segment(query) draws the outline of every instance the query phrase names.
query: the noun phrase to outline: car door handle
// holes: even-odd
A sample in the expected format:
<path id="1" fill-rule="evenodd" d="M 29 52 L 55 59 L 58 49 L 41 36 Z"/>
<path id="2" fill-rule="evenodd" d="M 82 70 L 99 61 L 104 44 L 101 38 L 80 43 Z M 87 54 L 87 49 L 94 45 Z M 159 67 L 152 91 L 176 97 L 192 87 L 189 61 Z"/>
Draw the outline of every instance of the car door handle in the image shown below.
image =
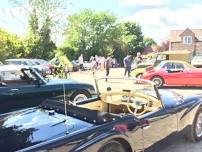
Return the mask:
<path id="1" fill-rule="evenodd" d="M 10 89 L 9 93 L 14 94 L 20 91 L 18 90 L 20 89 Z"/>
<path id="2" fill-rule="evenodd" d="M 10 89 L 11 92 L 15 92 L 19 91 L 19 89 Z"/>

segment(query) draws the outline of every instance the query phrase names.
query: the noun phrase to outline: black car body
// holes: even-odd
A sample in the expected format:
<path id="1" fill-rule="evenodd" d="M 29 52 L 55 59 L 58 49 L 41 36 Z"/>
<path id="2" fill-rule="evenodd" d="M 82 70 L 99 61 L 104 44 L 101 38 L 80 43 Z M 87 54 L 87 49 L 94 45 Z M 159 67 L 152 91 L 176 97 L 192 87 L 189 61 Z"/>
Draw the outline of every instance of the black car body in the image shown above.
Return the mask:
<path id="1" fill-rule="evenodd" d="M 0 116 L 0 149 L 3 151 L 25 151 L 74 152 L 79 152 L 83 151 L 88 152 L 107 152 L 111 151 L 124 152 L 128 152 L 148 150 L 152 150 L 156 152 L 155 147 L 165 141 L 180 134 L 187 136 L 194 141 L 198 141 L 201 140 L 202 134 L 202 125 L 201 121 L 202 113 L 202 95 L 195 95 L 187 97 L 183 97 L 175 93 L 164 91 L 159 91 L 154 87 L 153 91 L 148 90 L 148 86 L 146 85 L 139 90 L 139 87 L 134 93 L 132 90 L 126 89 L 122 90 L 122 92 L 116 91 L 109 87 L 101 94 L 97 98 L 93 98 L 79 103 L 75 106 L 69 104 L 68 102 L 56 100 L 48 100 L 44 102 L 38 107 L 28 109 L 6 114 Z M 200 126 L 197 131 L 196 126 Z M 140 84 L 140 78 L 137 82 Z M 128 112 L 132 110 L 132 114 Z"/>
<path id="2" fill-rule="evenodd" d="M 71 101 L 77 101 L 89 98 L 96 94 L 93 86 L 89 84 L 81 83 L 71 80 L 54 79 L 50 80 L 44 79 L 35 69 L 27 67 L 23 67 L 11 65 L 1 66 L 0 73 L 0 105 L 1 103 L 0 109 L 0 113 L 3 113 L 15 110 L 16 109 L 30 107 L 39 105 L 43 101 L 48 98 L 54 97 L 62 100 L 65 93 L 66 98 L 70 98 Z"/>

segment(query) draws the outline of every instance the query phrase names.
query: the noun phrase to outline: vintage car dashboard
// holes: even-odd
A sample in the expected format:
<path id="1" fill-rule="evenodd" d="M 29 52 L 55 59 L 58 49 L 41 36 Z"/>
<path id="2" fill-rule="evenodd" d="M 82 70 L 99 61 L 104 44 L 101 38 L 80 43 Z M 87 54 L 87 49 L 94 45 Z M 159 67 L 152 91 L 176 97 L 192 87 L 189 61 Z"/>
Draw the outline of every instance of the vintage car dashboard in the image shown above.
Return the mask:
<path id="1" fill-rule="evenodd" d="M 148 112 L 155 111 L 162 107 L 160 100 L 157 99 L 157 98 L 144 94 L 141 92 L 135 92 L 123 90 L 124 91 L 118 92 L 109 92 L 111 91 L 104 92 L 101 94 L 100 95 L 100 100 L 82 105 L 80 105 L 80 107 L 84 107 L 90 109 L 117 114 L 125 114 L 132 113 L 138 116 L 144 114 Z"/>

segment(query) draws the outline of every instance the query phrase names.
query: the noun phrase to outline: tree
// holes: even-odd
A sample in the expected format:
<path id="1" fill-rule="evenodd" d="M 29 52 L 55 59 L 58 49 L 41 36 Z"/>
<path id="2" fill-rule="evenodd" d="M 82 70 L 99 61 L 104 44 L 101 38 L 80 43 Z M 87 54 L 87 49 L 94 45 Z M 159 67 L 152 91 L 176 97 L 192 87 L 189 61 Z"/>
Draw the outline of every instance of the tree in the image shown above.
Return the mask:
<path id="1" fill-rule="evenodd" d="M 125 48 L 126 53 L 129 53 L 133 55 L 136 55 L 137 52 L 142 52 L 144 49 L 143 39 L 144 37 L 142 33 L 141 28 L 137 23 L 131 22 L 125 22 L 120 25 L 122 28 L 122 42 Z"/>
<path id="2" fill-rule="evenodd" d="M 152 47 L 152 46 L 156 45 L 156 42 L 151 38 L 146 37 L 146 38 L 143 39 L 143 42 L 144 48 Z"/>
<path id="3" fill-rule="evenodd" d="M 29 21 L 28 19 L 29 25 L 29 30 L 25 45 L 26 47 L 26 54 L 28 57 L 37 58 L 45 58 L 45 59 L 49 58 L 53 56 L 53 52 L 56 48 L 56 46 L 53 41 L 52 42 L 51 35 L 52 35 L 54 30 L 59 28 L 62 12 L 61 10 L 65 9 L 65 1 L 63 0 L 13 0 L 15 4 L 17 4 L 23 6 L 24 4 L 28 5 L 27 9 L 25 9 L 27 12 L 29 16 Z"/>
<path id="4" fill-rule="evenodd" d="M 119 39 L 120 35 L 120 32 L 118 32 L 118 27 L 116 24 L 116 17 L 113 15 L 109 13 L 105 12 L 98 12 L 94 13 L 93 11 L 89 10 L 85 10 L 75 14 L 69 16 L 68 19 L 68 25 L 65 31 L 65 43 L 67 46 L 71 46 L 72 49 L 74 49 L 76 55 L 82 53 L 84 54 L 84 58 L 89 59 L 91 55 L 92 56 L 97 55 L 95 54 L 104 56 L 113 50 L 113 45 L 115 40 Z"/>
<path id="5" fill-rule="evenodd" d="M 160 52 L 169 50 L 169 41 L 167 40 L 165 41 L 164 41 L 159 45 L 157 45 L 155 49 L 156 49 L 156 51 Z"/>
<path id="6" fill-rule="evenodd" d="M 23 56 L 24 48 L 22 40 L 16 35 L 14 34 L 9 33 L 6 31 L 2 29 L 0 29 L 0 60 L 3 61 L 8 58 L 16 57 L 20 57 Z"/>

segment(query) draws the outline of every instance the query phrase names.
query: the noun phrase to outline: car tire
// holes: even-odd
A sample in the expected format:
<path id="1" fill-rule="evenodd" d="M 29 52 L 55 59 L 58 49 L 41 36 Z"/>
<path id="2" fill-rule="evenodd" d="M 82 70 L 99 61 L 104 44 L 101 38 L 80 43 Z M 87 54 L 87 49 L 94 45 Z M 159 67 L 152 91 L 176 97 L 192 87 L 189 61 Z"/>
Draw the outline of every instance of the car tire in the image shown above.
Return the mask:
<path id="1" fill-rule="evenodd" d="M 162 78 L 159 76 L 155 76 L 150 80 L 152 81 L 157 85 L 155 86 L 159 88 L 162 87 L 164 85 L 164 81 L 163 78 Z"/>
<path id="2" fill-rule="evenodd" d="M 193 142 L 197 142 L 202 140 L 202 108 L 200 108 L 197 112 L 194 119 L 193 123 L 189 129 L 189 131 L 187 135 L 188 139 L 192 141 Z"/>
<path id="3" fill-rule="evenodd" d="M 91 97 L 90 93 L 84 90 L 81 90 L 74 92 L 70 98 L 70 100 L 74 102 L 75 103 L 79 102 L 80 101 L 85 100 Z"/>
<path id="4" fill-rule="evenodd" d="M 102 146 L 98 152 L 126 152 L 125 148 L 123 146 L 120 142 L 113 140 L 107 143 L 103 146 Z"/>
<path id="5" fill-rule="evenodd" d="M 144 73 L 138 73 L 136 76 L 136 78 L 141 78 L 143 74 Z"/>

